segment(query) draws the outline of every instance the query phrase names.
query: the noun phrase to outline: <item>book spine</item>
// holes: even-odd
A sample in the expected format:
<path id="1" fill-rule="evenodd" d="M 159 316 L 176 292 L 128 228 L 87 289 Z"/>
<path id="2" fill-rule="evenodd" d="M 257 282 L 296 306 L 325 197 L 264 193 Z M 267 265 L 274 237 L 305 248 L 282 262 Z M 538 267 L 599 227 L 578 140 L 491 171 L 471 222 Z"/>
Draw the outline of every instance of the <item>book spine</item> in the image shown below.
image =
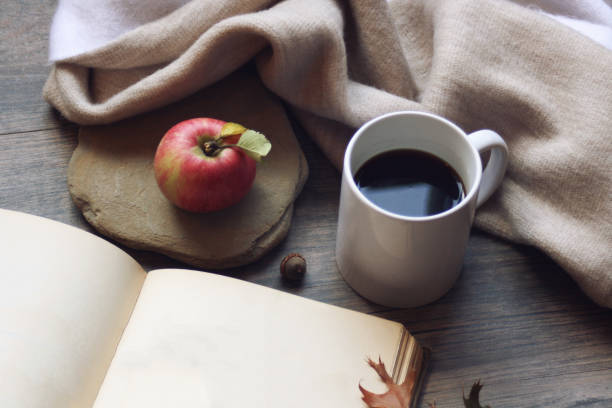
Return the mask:
<path id="1" fill-rule="evenodd" d="M 395 383 L 400 384 L 404 381 L 410 369 L 413 368 L 418 369 L 414 360 L 418 359 L 418 352 L 420 347 L 411 334 L 403 327 L 394 364 L 392 373 L 392 377 Z"/>
<path id="2" fill-rule="evenodd" d="M 410 407 L 415 406 L 419 395 L 426 369 L 428 351 L 420 346 L 412 335 L 404 328 L 403 329 L 393 368 L 392 375 L 393 381 L 397 384 L 402 384 L 406 379 L 410 371 L 414 370 L 416 374 L 415 383 L 412 392 Z"/>

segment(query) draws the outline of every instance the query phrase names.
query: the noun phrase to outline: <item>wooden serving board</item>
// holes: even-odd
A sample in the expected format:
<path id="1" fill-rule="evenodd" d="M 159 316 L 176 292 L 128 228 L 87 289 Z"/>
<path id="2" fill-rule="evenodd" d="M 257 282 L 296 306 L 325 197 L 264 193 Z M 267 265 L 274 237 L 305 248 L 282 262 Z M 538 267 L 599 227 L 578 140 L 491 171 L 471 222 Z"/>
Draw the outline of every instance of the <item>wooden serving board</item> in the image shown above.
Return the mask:
<path id="1" fill-rule="evenodd" d="M 89 223 L 102 234 L 131 248 L 155 251 L 200 268 L 221 269 L 247 264 L 257 259 L 280 242 L 287 234 L 291 221 L 294 200 L 301 190 L 308 173 L 308 166 L 282 106 L 269 91 L 263 87 L 256 75 L 240 71 L 194 95 L 170 106 L 109 125 L 81 127 L 79 134 L 79 143 L 73 154 L 69 165 L 68 180 L 71 196 Z M 166 200 L 157 186 L 153 172 L 153 159 L 157 144 L 166 131 L 177 122 L 194 117 L 211 117 L 238 123 L 265 134 L 272 143 L 272 151 L 258 166 L 253 187 L 242 201 L 231 207 L 214 213 L 196 214 L 179 209 Z"/>

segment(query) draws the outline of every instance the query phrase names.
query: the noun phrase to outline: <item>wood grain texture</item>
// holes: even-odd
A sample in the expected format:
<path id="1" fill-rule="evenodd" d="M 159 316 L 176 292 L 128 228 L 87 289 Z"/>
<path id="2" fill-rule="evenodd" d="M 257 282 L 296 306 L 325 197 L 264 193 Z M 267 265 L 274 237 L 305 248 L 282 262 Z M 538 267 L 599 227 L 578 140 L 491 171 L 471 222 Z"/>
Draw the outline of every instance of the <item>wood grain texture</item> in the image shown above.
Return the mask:
<path id="1" fill-rule="evenodd" d="M 222 273 L 267 286 L 352 309 L 375 314 L 404 323 L 422 344 L 432 349 L 432 359 L 419 406 L 435 401 L 438 408 L 462 406 L 461 395 L 479 378 L 484 384 L 480 400 L 494 408 L 513 407 L 612 407 L 612 311 L 598 307 L 586 297 L 569 277 L 547 257 L 535 249 L 506 242 L 476 230 L 472 234 L 460 279 L 448 294 L 433 304 L 413 309 L 390 309 L 373 304 L 355 294 L 340 277 L 335 266 L 334 251 L 340 180 L 339 174 L 303 132 L 295 128 L 310 166 L 310 177 L 296 202 L 293 222 L 287 238 L 255 264 Z M 6 0 L 0 18 L 0 91 L 3 97 L 0 103 L 0 207 L 40 215 L 92 231 L 70 199 L 65 177 L 68 161 L 76 144 L 77 126 L 64 120 L 41 100 L 41 90 L 49 70 L 46 53 L 49 26 L 55 5 L 54 1 Z M 279 273 L 280 261 L 289 252 L 300 252 L 308 261 L 308 271 L 303 281 L 297 284 L 283 281 Z M 146 269 L 185 266 L 164 256 L 148 252 L 128 250 Z"/>

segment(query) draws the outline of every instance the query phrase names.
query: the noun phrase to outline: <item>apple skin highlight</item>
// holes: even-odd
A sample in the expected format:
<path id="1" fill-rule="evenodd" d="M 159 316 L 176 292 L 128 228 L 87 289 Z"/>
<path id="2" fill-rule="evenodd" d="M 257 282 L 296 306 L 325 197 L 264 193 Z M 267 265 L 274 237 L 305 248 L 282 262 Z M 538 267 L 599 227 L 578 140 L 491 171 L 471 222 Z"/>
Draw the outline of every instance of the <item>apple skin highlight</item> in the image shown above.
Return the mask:
<path id="1" fill-rule="evenodd" d="M 217 139 L 226 121 L 209 118 L 194 118 L 179 123 L 168 130 L 159 143 L 154 159 L 154 173 L 160 189 L 166 198 L 178 207 L 191 212 L 209 212 L 221 210 L 237 203 L 248 193 L 254 181 L 256 170 L 256 162 L 237 147 L 224 148 L 212 156 L 206 155 L 202 148 L 204 142 Z M 224 138 L 225 143 L 234 143 L 241 135 Z"/>

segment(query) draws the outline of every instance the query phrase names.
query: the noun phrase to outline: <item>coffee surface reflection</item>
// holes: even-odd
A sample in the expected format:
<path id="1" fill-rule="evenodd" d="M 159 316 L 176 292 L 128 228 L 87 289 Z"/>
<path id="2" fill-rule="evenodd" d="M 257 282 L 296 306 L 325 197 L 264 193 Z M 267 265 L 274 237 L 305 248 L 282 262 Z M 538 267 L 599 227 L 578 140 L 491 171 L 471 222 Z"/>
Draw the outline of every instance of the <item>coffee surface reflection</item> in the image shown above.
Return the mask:
<path id="1" fill-rule="evenodd" d="M 370 159 L 361 166 L 355 174 L 354 179 L 359 189 L 367 199 L 376 205 L 390 212 L 405 216 L 417 217 L 434 215 L 448 210 L 460 203 L 464 196 L 464 185 L 457 173 L 451 166 L 441 159 L 429 153 L 411 149 L 397 149 L 378 154 Z"/>

